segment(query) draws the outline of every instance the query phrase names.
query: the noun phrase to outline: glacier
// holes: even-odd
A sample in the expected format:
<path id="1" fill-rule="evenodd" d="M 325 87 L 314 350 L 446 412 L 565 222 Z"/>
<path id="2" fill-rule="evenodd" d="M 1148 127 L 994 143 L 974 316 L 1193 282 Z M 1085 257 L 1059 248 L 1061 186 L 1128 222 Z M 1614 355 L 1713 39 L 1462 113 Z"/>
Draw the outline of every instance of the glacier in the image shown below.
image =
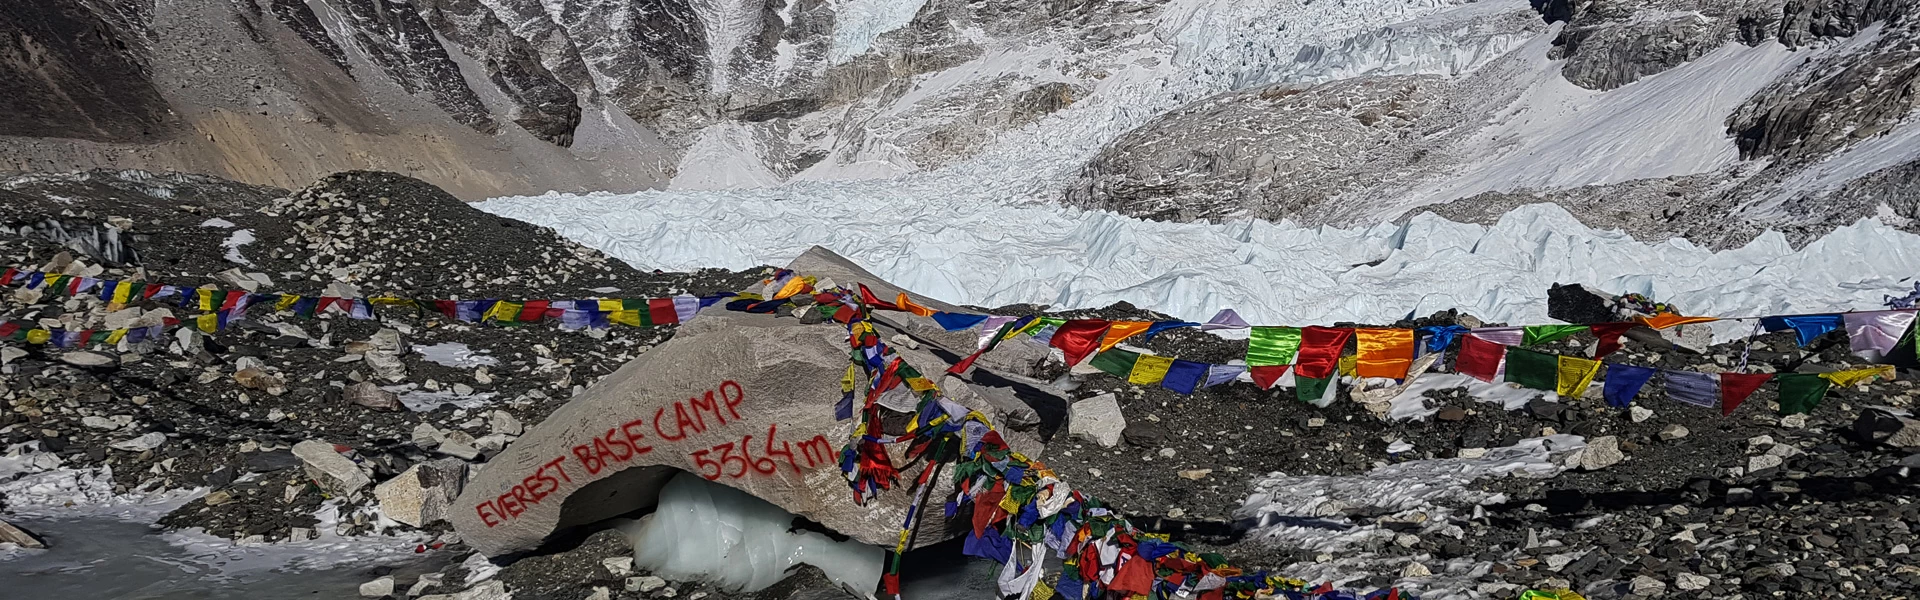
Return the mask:
<path id="1" fill-rule="evenodd" d="M 785 201 L 736 190 L 703 194 L 664 193 L 561 195 L 494 199 L 477 205 L 488 212 L 555 228 L 561 234 L 645 269 L 744 268 L 783 264 L 816 244 L 848 257 L 889 281 L 945 301 L 982 306 L 1035 302 L 1060 309 L 1101 307 L 1122 301 L 1184 319 L 1202 320 L 1227 307 L 1258 324 L 1381 323 L 1456 307 L 1490 322 L 1546 323 L 1546 290 L 1554 283 L 1581 283 L 1617 293 L 1637 292 L 1673 303 L 1688 313 L 1729 317 L 1874 309 L 1920 269 L 1920 237 L 1867 218 L 1796 250 L 1779 233 L 1765 233 L 1743 247 L 1716 252 L 1679 239 L 1649 244 L 1617 231 L 1592 230 L 1556 204 L 1525 205 L 1490 226 L 1456 223 L 1424 212 L 1403 223 L 1360 228 L 1304 227 L 1288 222 L 1175 223 L 1140 220 L 1110 213 L 1048 206 L 1010 206 L 859 195 L 824 195 L 809 201 Z M 1722 340 L 1744 333 L 1751 326 L 1731 321 L 1715 330 Z"/>
<path id="2" fill-rule="evenodd" d="M 874 590 L 879 584 L 884 553 L 880 548 L 851 541 L 835 541 L 818 532 L 793 532 L 795 516 L 768 502 L 732 488 L 708 482 L 692 474 L 680 472 L 661 489 L 657 511 L 638 521 L 624 521 L 617 526 L 633 542 L 636 566 L 673 581 L 706 580 L 735 591 L 754 592 L 781 581 L 791 569 L 803 563 L 819 567 L 828 578 L 853 590 Z"/>

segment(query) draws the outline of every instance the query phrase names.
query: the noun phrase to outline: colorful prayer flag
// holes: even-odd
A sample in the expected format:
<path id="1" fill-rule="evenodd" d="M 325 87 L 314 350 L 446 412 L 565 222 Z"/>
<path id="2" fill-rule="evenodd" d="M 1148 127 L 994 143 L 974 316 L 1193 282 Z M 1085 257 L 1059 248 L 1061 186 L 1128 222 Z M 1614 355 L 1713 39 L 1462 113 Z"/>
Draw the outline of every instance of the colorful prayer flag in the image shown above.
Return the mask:
<path id="1" fill-rule="evenodd" d="M 1798 373 L 1783 373 L 1777 375 L 1780 411 L 1784 415 L 1809 413 L 1817 407 L 1829 390 L 1832 383 L 1829 379 L 1818 374 Z"/>
<path id="2" fill-rule="evenodd" d="M 1088 364 L 1108 374 L 1120 377 L 1129 377 L 1141 354 L 1121 349 L 1114 349 L 1097 354 Z"/>
<path id="3" fill-rule="evenodd" d="M 1892 380 L 1895 368 L 1891 365 L 1880 365 L 1878 366 L 1817 374 L 1831 381 L 1834 386 L 1844 388 L 1882 376 Z"/>
<path id="4" fill-rule="evenodd" d="M 1252 327 L 1250 331 L 1249 344 L 1246 356 L 1247 364 L 1252 367 L 1286 366 L 1292 363 L 1302 343 L 1301 329 L 1293 327 Z"/>
<path id="5" fill-rule="evenodd" d="M 1110 325 L 1110 321 L 1095 319 L 1072 320 L 1062 324 L 1049 340 L 1049 346 L 1061 349 L 1068 366 L 1077 365 L 1096 350 Z"/>
<path id="6" fill-rule="evenodd" d="M 1558 381 L 1558 356 L 1542 353 L 1515 346 L 1506 348 L 1506 361 L 1505 381 L 1518 384 L 1525 388 L 1550 391 L 1556 390 Z"/>
<path id="7" fill-rule="evenodd" d="M 1335 374 L 1340 356 L 1348 339 L 1354 333 L 1352 328 L 1333 328 L 1313 326 L 1302 329 L 1301 349 L 1295 356 L 1295 369 L 1296 377 L 1319 378 L 1331 377 Z"/>
<path id="8" fill-rule="evenodd" d="M 1718 321 L 1717 317 L 1691 316 L 1683 316 L 1672 313 L 1662 313 L 1649 317 L 1639 317 L 1636 321 L 1657 330 L 1662 330 L 1682 325 L 1697 323 L 1702 323 Z"/>
<path id="9" fill-rule="evenodd" d="M 1720 374 L 1721 401 L 1720 403 L 1723 416 L 1729 416 L 1756 390 L 1773 376 L 1769 373 L 1734 373 L 1728 372 Z"/>
<path id="10" fill-rule="evenodd" d="M 1290 365 L 1281 365 L 1248 367 L 1251 376 L 1256 386 L 1263 390 L 1270 390 L 1286 373 Z"/>
<path id="11" fill-rule="evenodd" d="M 1570 336 L 1576 333 L 1590 330 L 1588 325 L 1537 325 L 1523 327 L 1523 346 L 1533 346 L 1559 340 Z"/>
<path id="12" fill-rule="evenodd" d="M 1137 359 L 1128 376 L 1128 382 L 1137 385 L 1148 385 L 1160 383 L 1171 366 L 1174 359 L 1170 357 L 1142 354 Z"/>
<path id="13" fill-rule="evenodd" d="M 1590 330 L 1599 339 L 1593 357 L 1597 361 L 1624 347 L 1620 340 L 1623 334 L 1635 327 L 1641 326 L 1637 323 L 1604 323 L 1589 326 Z"/>
<path id="14" fill-rule="evenodd" d="M 1193 393 L 1207 377 L 1209 370 L 1209 364 L 1182 360 L 1175 360 L 1168 368 L 1162 381 L 1162 387 L 1183 395 Z"/>
<path id="15" fill-rule="evenodd" d="M 1360 377 L 1370 377 L 1400 379 L 1406 378 L 1414 356 L 1414 332 L 1410 329 L 1356 329 L 1355 333 L 1357 346 L 1356 363 L 1356 374 Z"/>
<path id="16" fill-rule="evenodd" d="M 1609 406 L 1620 408 L 1627 408 L 1642 388 L 1651 378 L 1657 370 L 1651 368 L 1616 364 L 1608 364 L 1606 368 L 1606 380 L 1603 389 L 1603 394 Z"/>
<path id="17" fill-rule="evenodd" d="M 1098 350 L 1103 352 L 1112 348 L 1126 339 L 1132 336 L 1146 331 L 1156 324 L 1151 322 L 1135 321 L 1113 321 L 1101 339 Z"/>
<path id="18" fill-rule="evenodd" d="M 1891 351 L 1912 323 L 1916 314 L 1911 310 L 1861 312 L 1843 314 L 1853 353 L 1871 361 L 1879 361 Z"/>
<path id="19" fill-rule="evenodd" d="M 1482 338 L 1475 334 L 1469 334 L 1463 337 L 1462 345 L 1455 362 L 1455 372 L 1484 381 L 1492 382 L 1498 374 L 1505 355 L 1505 347 L 1499 344 Z"/>
<path id="20" fill-rule="evenodd" d="M 1824 314 L 1822 315 L 1803 315 L 1762 317 L 1761 323 L 1764 330 L 1770 332 L 1791 329 L 1795 332 L 1797 345 L 1806 346 L 1817 338 L 1844 325 L 1843 317 L 1839 314 Z"/>
<path id="21" fill-rule="evenodd" d="M 1571 356 L 1559 356 L 1557 363 L 1556 393 L 1564 399 L 1577 399 L 1582 397 L 1602 367 L 1602 362 Z"/>
<path id="22" fill-rule="evenodd" d="M 1712 408 L 1718 405 L 1720 398 L 1719 379 L 1712 374 L 1684 371 L 1662 370 L 1665 379 L 1668 396 L 1672 400 L 1701 407 Z"/>

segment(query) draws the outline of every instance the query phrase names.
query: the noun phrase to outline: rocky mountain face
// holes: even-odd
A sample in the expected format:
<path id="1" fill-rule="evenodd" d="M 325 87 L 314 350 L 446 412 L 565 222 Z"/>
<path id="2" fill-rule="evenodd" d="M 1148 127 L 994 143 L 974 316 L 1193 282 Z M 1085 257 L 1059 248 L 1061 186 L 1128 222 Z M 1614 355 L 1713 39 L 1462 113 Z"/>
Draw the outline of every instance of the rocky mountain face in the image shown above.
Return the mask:
<path id="1" fill-rule="evenodd" d="M 1052 25 L 1098 33 L 1102 14 L 1152 9 L 1130 3 L 1048 1 L 884 3 L 810 0 L 410 0 L 33 0 L 0 18 L 0 82 L 15 90 L 0 118 L 0 146 L 12 171 L 48 171 L 106 167 L 202 172 L 265 185 L 299 186 L 335 170 L 385 168 L 426 178 L 467 199 L 546 191 L 630 190 L 665 185 L 690 147 L 752 140 L 768 169 L 784 178 L 839 152 L 856 161 L 867 128 L 842 121 L 886 121 L 908 78 L 950 67 L 982 54 L 982 36 L 1025 35 Z M 928 164 L 981 143 L 996 128 L 1014 127 L 1071 102 L 1072 88 L 1013 77 L 943 101 L 944 124 L 905 134 L 907 151 Z M 953 124 L 982 119 L 988 126 L 962 128 Z M 1012 102 L 986 102 L 1002 93 L 1016 96 Z"/>
<path id="2" fill-rule="evenodd" d="M 1069 204 L 1175 220 L 1251 217 L 1354 224 L 1428 208 L 1451 218 L 1489 222 L 1519 203 L 1560 202 L 1596 226 L 1622 227 L 1644 239 L 1683 236 L 1717 245 L 1738 245 L 1765 228 L 1784 229 L 1801 241 L 1863 216 L 1886 215 L 1904 225 L 1916 212 L 1897 174 L 1913 164 L 1906 154 L 1886 151 L 1906 138 L 1891 134 L 1912 120 L 1911 88 L 1920 67 L 1920 33 L 1911 3 L 1819 0 L 1604 0 L 1588 2 L 1533 2 L 1528 31 L 1552 31 L 1550 47 L 1517 50 L 1458 78 L 1381 75 L 1305 84 L 1280 84 L 1220 94 L 1167 114 L 1115 140 L 1089 161 L 1064 195 Z M 1661 152 L 1658 128 L 1646 125 L 1686 106 L 1660 99 L 1706 83 L 1707 70 L 1743 71 L 1735 101 L 1694 93 L 1699 102 L 1715 102 L 1718 134 L 1734 140 L 1739 154 L 1696 172 L 1659 173 L 1660 168 L 1610 175 L 1607 155 Z M 1569 105 L 1639 104 L 1600 121 L 1561 111 L 1542 122 L 1538 103 L 1570 99 Z M 1566 165 L 1580 150 L 1524 141 L 1557 137 L 1610 144 L 1606 153 L 1584 152 L 1599 162 Z M 1556 185 L 1551 171 L 1578 169 L 1593 173 L 1583 185 Z M 1771 48 L 1790 52 L 1781 67 L 1762 69 Z M 1531 159 L 1487 160 L 1517 148 Z M 1568 130 L 1575 126 L 1619 130 L 1591 135 Z M 1525 74 L 1527 70 L 1557 74 L 1564 84 Z M 1883 159 L 1859 161 L 1868 147 Z M 1737 216 L 1731 224 L 1708 216 Z"/>

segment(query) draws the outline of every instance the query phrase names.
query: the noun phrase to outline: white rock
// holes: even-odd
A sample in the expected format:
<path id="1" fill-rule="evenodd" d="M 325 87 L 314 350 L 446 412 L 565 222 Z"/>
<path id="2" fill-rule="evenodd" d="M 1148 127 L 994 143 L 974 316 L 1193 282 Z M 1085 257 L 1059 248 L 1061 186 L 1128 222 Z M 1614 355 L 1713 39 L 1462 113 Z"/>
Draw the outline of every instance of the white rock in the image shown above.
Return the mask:
<path id="1" fill-rule="evenodd" d="M 359 592 L 362 597 L 377 598 L 391 595 L 395 588 L 395 581 L 393 577 L 389 576 L 384 576 L 374 580 L 364 583 L 359 586 Z"/>
<path id="2" fill-rule="evenodd" d="M 1664 594 L 1667 586 L 1664 582 L 1646 575 L 1636 577 L 1629 582 L 1629 590 L 1635 595 L 1650 597 Z"/>
<path id="3" fill-rule="evenodd" d="M 62 354 L 58 358 L 63 362 L 73 365 L 87 367 L 94 367 L 114 364 L 118 361 L 111 356 L 93 352 L 75 351 Z"/>
<path id="4" fill-rule="evenodd" d="M 1652 410 L 1638 406 L 1632 406 L 1629 411 L 1630 415 L 1630 420 L 1635 423 L 1643 422 L 1653 417 L 1656 414 Z"/>
<path id="5" fill-rule="evenodd" d="M 595 586 L 585 600 L 611 600 L 611 594 L 609 589 L 605 587 Z"/>
<path id="6" fill-rule="evenodd" d="M 1690 591 L 1704 589 L 1711 584 L 1711 580 L 1707 577 L 1689 573 L 1681 573 L 1676 577 L 1675 586 L 1681 590 Z"/>
<path id="7" fill-rule="evenodd" d="M 437 449 L 441 453 L 468 460 L 472 460 L 479 457 L 480 453 L 475 445 L 476 440 L 470 435 L 458 430 L 452 430 L 445 433 Z"/>
<path id="8" fill-rule="evenodd" d="M 110 419 L 95 415 L 83 417 L 82 422 L 84 426 L 95 429 L 108 430 L 118 429 L 121 424 L 117 423 Z"/>
<path id="9" fill-rule="evenodd" d="M 414 465 L 399 475 L 375 486 L 374 494 L 380 504 L 382 513 L 393 520 L 415 527 L 421 527 L 447 518 L 454 502 L 465 483 L 468 465 L 458 459 L 441 459 Z"/>
<path id="10" fill-rule="evenodd" d="M 165 434 L 158 432 L 150 432 L 132 439 L 116 442 L 110 445 L 110 448 L 131 452 L 141 452 L 158 448 L 166 442 Z"/>
<path id="11" fill-rule="evenodd" d="M 625 590 L 643 593 L 649 593 L 667 586 L 667 582 L 660 577 L 650 576 L 630 577 L 625 582 Z"/>
<path id="12" fill-rule="evenodd" d="M 423 422 L 416 425 L 412 432 L 412 441 L 415 445 L 424 449 L 432 449 L 436 447 L 442 442 L 444 434 L 429 423 Z"/>
<path id="13" fill-rule="evenodd" d="M 1400 577 L 1405 578 L 1411 578 L 1428 577 L 1432 575 L 1430 569 L 1420 562 L 1410 562 L 1400 571 Z"/>
<path id="14" fill-rule="evenodd" d="M 1457 456 L 1463 459 L 1474 459 L 1483 458 L 1489 451 L 1484 448 L 1463 448 L 1458 451 Z"/>
<path id="15" fill-rule="evenodd" d="M 523 425 L 512 415 L 506 411 L 496 410 L 490 414 L 489 419 L 490 433 L 518 436 L 523 432 Z"/>
<path id="16" fill-rule="evenodd" d="M 1617 463 L 1624 459 L 1624 454 L 1618 449 L 1618 441 L 1616 436 L 1602 436 L 1588 441 L 1587 445 L 1579 453 L 1579 466 L 1583 469 L 1591 471 L 1602 469 Z"/>
<path id="17" fill-rule="evenodd" d="M 1105 448 L 1117 447 L 1127 424 L 1115 396 L 1109 393 L 1078 401 L 1072 404 L 1068 423 L 1070 436 L 1094 442 Z"/>
<path id="18" fill-rule="evenodd" d="M 305 473 L 322 489 L 335 496 L 343 497 L 352 495 L 370 483 L 370 479 L 354 461 L 336 452 L 333 445 L 325 442 L 309 440 L 293 445 L 292 453 L 302 461 Z"/>
<path id="19" fill-rule="evenodd" d="M 1669 424 L 1660 431 L 1658 435 L 1660 439 L 1669 441 L 1686 437 L 1690 434 L 1690 430 L 1684 426 L 1679 424 Z"/>
<path id="20" fill-rule="evenodd" d="M 1746 469 L 1746 473 L 1754 473 L 1761 470 L 1779 467 L 1784 463 L 1784 459 L 1778 456 L 1770 454 L 1750 457 Z"/>
<path id="21" fill-rule="evenodd" d="M 444 576 L 442 573 L 430 573 L 422 575 L 406 592 L 408 597 L 420 596 L 428 589 L 439 586 Z"/>
<path id="22" fill-rule="evenodd" d="M 1806 427 L 1807 423 L 1807 416 L 1804 414 L 1794 414 L 1781 418 L 1780 425 L 1782 428 L 1793 429 L 1800 429 Z"/>
<path id="23" fill-rule="evenodd" d="M 28 354 L 26 350 L 11 346 L 0 348 L 0 365 L 7 364 Z"/>
<path id="24" fill-rule="evenodd" d="M 632 574 L 633 557 L 628 556 L 606 558 L 602 562 L 603 566 L 612 574 L 617 577 L 626 577 Z"/>
<path id="25" fill-rule="evenodd" d="M 0 519 L 0 544 L 12 544 L 29 549 L 43 549 L 47 546 L 38 537 Z"/>

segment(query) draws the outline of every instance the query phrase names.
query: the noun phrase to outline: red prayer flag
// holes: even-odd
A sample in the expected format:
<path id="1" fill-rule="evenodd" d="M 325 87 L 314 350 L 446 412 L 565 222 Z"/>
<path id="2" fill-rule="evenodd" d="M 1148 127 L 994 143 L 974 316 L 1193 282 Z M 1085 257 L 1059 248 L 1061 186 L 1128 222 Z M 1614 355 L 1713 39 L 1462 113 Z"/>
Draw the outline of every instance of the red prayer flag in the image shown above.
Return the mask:
<path id="1" fill-rule="evenodd" d="M 679 317 L 673 300 L 669 298 L 648 299 L 649 314 L 652 325 L 656 326 L 668 324 L 679 324 Z"/>
<path id="2" fill-rule="evenodd" d="M 1353 334 L 1353 329 L 1312 326 L 1303 329 L 1301 333 L 1302 339 L 1301 349 L 1296 356 L 1295 365 L 1296 376 L 1318 379 L 1330 377 L 1336 373 L 1340 355 L 1347 341 Z"/>
<path id="3" fill-rule="evenodd" d="M 1132 555 L 1120 565 L 1112 582 L 1108 587 L 1109 592 L 1116 592 L 1125 594 L 1129 596 L 1149 594 L 1152 590 L 1155 573 L 1149 561 L 1137 555 Z"/>
<path id="4" fill-rule="evenodd" d="M 550 300 L 527 300 L 522 306 L 520 313 L 517 318 L 518 321 L 525 322 L 537 322 L 544 318 L 546 312 L 550 304 Z"/>
<path id="5" fill-rule="evenodd" d="M 319 300 L 313 312 L 314 315 L 320 315 L 324 313 L 328 307 L 337 301 L 341 300 L 340 298 L 323 296 Z"/>
<path id="6" fill-rule="evenodd" d="M 1458 354 L 1455 365 L 1456 372 L 1485 381 L 1492 382 L 1497 375 L 1500 363 L 1505 354 L 1505 347 L 1497 343 L 1489 341 L 1469 333 L 1463 339 L 1461 349 Z"/>
<path id="7" fill-rule="evenodd" d="M 1288 365 L 1279 365 L 1275 366 L 1257 366 L 1249 368 L 1249 374 L 1260 389 L 1267 390 L 1272 388 L 1285 373 L 1289 367 Z"/>
<path id="8" fill-rule="evenodd" d="M 239 301 L 249 293 L 242 290 L 234 290 L 227 293 L 219 310 L 224 311 L 229 311 L 236 307 Z"/>
<path id="9" fill-rule="evenodd" d="M 0 323 L 0 338 L 11 336 L 19 330 L 20 326 L 16 323 L 10 322 Z"/>
<path id="10" fill-rule="evenodd" d="M 7 268 L 4 274 L 0 274 L 0 285 L 9 285 L 18 272 L 18 270 L 14 268 Z"/>
<path id="11" fill-rule="evenodd" d="M 451 300 L 435 300 L 433 303 L 436 309 L 450 319 L 458 320 L 458 302 Z"/>
<path id="12" fill-rule="evenodd" d="M 1059 326 L 1051 338 L 1050 345 L 1062 350 L 1069 366 L 1077 365 L 1095 350 L 1112 322 L 1098 319 L 1070 320 Z"/>
<path id="13" fill-rule="evenodd" d="M 1720 373 L 1721 407 L 1724 416 L 1729 415 L 1755 391 L 1772 377 L 1772 373 Z"/>
<path id="14" fill-rule="evenodd" d="M 142 299 L 151 299 L 164 287 L 159 284 L 147 284 L 143 290 L 142 295 Z"/>
<path id="15" fill-rule="evenodd" d="M 863 284 L 859 284 L 860 291 L 862 296 L 863 303 L 876 308 L 891 310 L 901 310 L 901 308 L 893 303 L 885 302 L 881 300 Z"/>
<path id="16" fill-rule="evenodd" d="M 1593 359 L 1598 360 L 1622 348 L 1620 337 L 1627 331 L 1639 325 L 1638 323 L 1604 323 L 1591 325 L 1590 330 L 1599 339 Z"/>

